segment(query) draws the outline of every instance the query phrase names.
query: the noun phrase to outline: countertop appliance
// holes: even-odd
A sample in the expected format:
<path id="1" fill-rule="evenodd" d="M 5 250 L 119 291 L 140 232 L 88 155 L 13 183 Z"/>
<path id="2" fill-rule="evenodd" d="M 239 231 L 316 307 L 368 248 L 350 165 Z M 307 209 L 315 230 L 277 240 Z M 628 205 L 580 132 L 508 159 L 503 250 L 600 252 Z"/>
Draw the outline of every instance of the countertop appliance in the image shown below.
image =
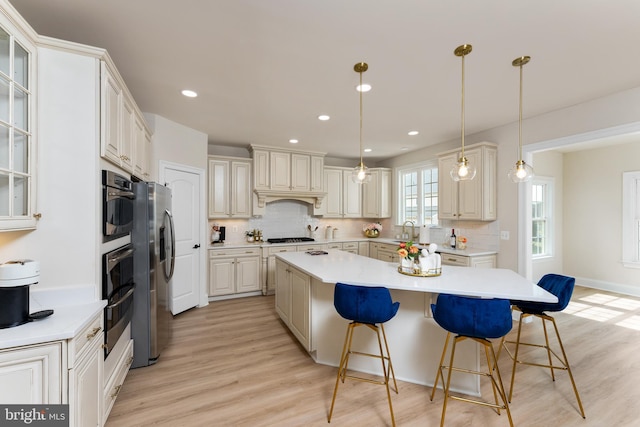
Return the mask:
<path id="1" fill-rule="evenodd" d="M 224 241 L 226 237 L 226 227 L 224 226 L 214 226 L 212 230 L 211 239 L 212 243 L 224 243 Z"/>
<path id="2" fill-rule="evenodd" d="M 40 265 L 38 261 L 26 259 L 8 261 L 0 265 L 0 329 L 8 328 L 18 326 L 28 322 L 46 317 L 53 314 L 53 310 L 45 310 L 30 314 L 29 311 L 29 291 L 30 285 L 38 283 L 40 274 Z"/>
<path id="3" fill-rule="evenodd" d="M 133 187 L 135 195 L 134 217 L 131 241 L 134 248 L 134 280 L 136 284 L 134 295 L 134 306 L 131 331 L 134 342 L 134 355 L 133 368 L 151 365 L 155 363 L 171 337 L 172 315 L 170 311 L 171 283 L 175 261 L 175 239 L 173 219 L 171 213 L 171 189 L 153 182 L 136 182 Z"/>
<path id="4" fill-rule="evenodd" d="M 314 238 L 306 237 L 290 237 L 288 238 L 271 238 L 267 239 L 268 244 L 269 243 L 293 243 L 308 242 L 312 242 L 316 240 Z"/>

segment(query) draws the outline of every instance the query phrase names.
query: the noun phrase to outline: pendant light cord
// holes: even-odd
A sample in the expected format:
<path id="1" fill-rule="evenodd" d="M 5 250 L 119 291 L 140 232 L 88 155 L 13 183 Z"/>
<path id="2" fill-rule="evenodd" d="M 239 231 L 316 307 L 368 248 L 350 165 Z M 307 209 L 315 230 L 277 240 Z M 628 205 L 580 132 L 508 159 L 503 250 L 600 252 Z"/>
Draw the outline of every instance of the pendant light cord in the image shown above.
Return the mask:
<path id="1" fill-rule="evenodd" d="M 519 100 L 519 155 L 518 159 L 522 161 L 522 113 L 523 109 L 522 105 L 523 105 L 522 99 L 523 95 L 523 64 L 521 63 L 519 67 L 520 69 L 520 77 Z"/>
<path id="2" fill-rule="evenodd" d="M 362 75 L 363 71 L 359 71 L 359 78 L 360 84 L 359 89 L 359 97 L 360 107 L 359 111 L 360 117 L 359 138 L 360 154 L 360 167 L 362 170 L 364 166 L 363 159 L 363 140 L 362 136 L 363 124 L 363 102 L 362 79 Z"/>
<path id="3" fill-rule="evenodd" d="M 461 148 L 462 146 L 461 155 L 461 159 L 464 159 L 465 155 L 464 153 L 465 125 L 465 68 L 464 64 L 465 60 L 465 56 L 463 53 L 462 58 L 462 71 L 461 78 L 462 82 L 461 87 L 462 87 L 461 96 Z"/>

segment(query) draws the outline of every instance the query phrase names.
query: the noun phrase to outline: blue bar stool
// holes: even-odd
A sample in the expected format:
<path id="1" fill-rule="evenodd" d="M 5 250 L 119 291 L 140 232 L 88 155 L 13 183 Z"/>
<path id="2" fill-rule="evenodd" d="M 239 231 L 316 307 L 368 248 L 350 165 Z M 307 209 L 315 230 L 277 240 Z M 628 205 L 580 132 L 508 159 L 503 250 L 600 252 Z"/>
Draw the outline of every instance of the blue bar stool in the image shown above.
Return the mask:
<path id="1" fill-rule="evenodd" d="M 513 423 L 500 373 L 497 364 L 497 359 L 490 338 L 500 338 L 504 336 L 511 330 L 512 324 L 510 301 L 502 299 L 484 299 L 445 294 L 440 294 L 435 305 L 431 305 L 435 321 L 448 332 L 430 398 L 433 400 L 438 381 L 441 377 L 444 387 L 444 399 L 440 427 L 444 426 L 448 398 L 490 407 L 496 410 L 499 415 L 502 408 L 506 411 L 510 425 L 513 427 Z M 450 390 L 451 375 L 453 371 L 490 377 L 495 403 L 451 395 Z M 454 367 L 456 344 L 466 339 L 470 339 L 484 346 L 487 362 L 488 372 L 482 372 Z M 455 334 L 451 351 L 450 362 L 448 366 L 444 365 L 445 356 L 451 334 Z M 443 373 L 444 369 L 448 370 L 446 382 Z M 502 402 L 498 402 L 498 394 Z"/>
<path id="2" fill-rule="evenodd" d="M 389 375 L 393 378 L 395 392 L 399 393 L 392 364 L 383 324 L 395 316 L 399 307 L 399 302 L 393 303 L 389 290 L 383 287 L 371 287 L 351 285 L 337 283 L 334 292 L 334 305 L 338 313 L 344 318 L 351 321 L 348 326 L 342 352 L 330 410 L 328 417 L 330 423 L 339 384 L 347 378 L 376 384 L 385 385 L 388 399 L 392 425 L 395 426 L 395 420 L 392 405 L 389 384 Z M 347 374 L 348 364 L 351 355 L 372 357 L 380 359 L 382 364 L 383 380 L 379 381 Z M 373 354 L 354 351 L 351 348 L 354 330 L 360 326 L 365 326 L 376 332 L 380 354 Z"/>
<path id="3" fill-rule="evenodd" d="M 567 371 L 575 394 L 582 417 L 586 419 L 584 410 L 558 329 L 555 319 L 544 312 L 558 312 L 565 309 L 571 298 L 575 283 L 575 278 L 554 274 L 547 274 L 541 278 L 537 285 L 558 297 L 558 303 L 542 303 L 519 301 L 512 301 L 512 310 L 520 312 L 518 329 L 516 341 L 509 341 L 503 337 L 498 354 L 499 357 L 502 346 L 513 360 L 513 364 L 510 387 L 509 400 L 511 402 L 517 365 L 519 364 L 549 368 L 552 380 L 555 381 L 555 369 Z M 523 342 L 521 340 L 521 333 L 524 317 L 533 316 L 541 318 L 545 340 L 545 345 Z M 528 362 L 518 359 L 520 346 L 543 348 L 547 351 L 548 364 Z M 550 347 L 546 324 L 549 320 L 553 325 L 562 355 L 562 358 Z M 509 349 L 507 344 L 515 344 L 514 354 Z M 553 365 L 553 355 L 560 365 Z"/>

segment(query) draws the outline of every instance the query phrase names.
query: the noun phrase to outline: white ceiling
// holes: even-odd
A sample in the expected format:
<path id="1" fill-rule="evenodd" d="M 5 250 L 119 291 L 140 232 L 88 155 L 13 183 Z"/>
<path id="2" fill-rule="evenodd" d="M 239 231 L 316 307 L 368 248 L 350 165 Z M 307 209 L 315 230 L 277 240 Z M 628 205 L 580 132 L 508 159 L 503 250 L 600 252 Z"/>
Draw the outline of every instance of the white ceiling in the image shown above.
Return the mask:
<path id="1" fill-rule="evenodd" d="M 366 61 L 370 66 L 363 79 L 374 86 L 364 97 L 364 145 L 374 150 L 365 159 L 380 159 L 460 137 L 461 60 L 452 53 L 459 44 L 471 43 L 474 51 L 466 57 L 466 134 L 470 134 L 518 120 L 518 72 L 510 63 L 517 56 L 530 55 L 533 59 L 524 68 L 524 117 L 530 117 L 640 85 L 640 57 L 635 51 L 640 35 L 640 0 L 494 0 L 472 1 L 422 0 L 124 0 L 12 0 L 12 4 L 40 34 L 108 49 L 140 108 L 208 134 L 210 143 L 246 146 L 250 143 L 286 147 L 290 138 L 300 139 L 297 148 L 327 152 L 332 157 L 356 158 L 358 154 L 359 110 L 355 62 Z M 187 99 L 179 93 L 187 87 L 200 93 L 196 99 Z M 319 114 L 329 114 L 333 119 L 324 123 L 316 119 Z M 420 130 L 419 136 L 407 136 L 409 130 Z"/>

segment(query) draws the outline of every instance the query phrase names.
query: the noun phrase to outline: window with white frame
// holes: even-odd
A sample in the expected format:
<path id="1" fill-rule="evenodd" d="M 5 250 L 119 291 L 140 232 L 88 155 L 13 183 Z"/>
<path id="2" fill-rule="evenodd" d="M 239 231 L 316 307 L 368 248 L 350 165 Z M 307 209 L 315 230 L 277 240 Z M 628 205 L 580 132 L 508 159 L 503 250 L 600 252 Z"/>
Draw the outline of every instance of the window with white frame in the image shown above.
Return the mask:
<path id="1" fill-rule="evenodd" d="M 640 268 L 640 170 L 633 172 L 627 172 L 623 173 L 623 233 L 622 240 L 623 246 L 622 250 L 623 256 L 623 263 L 624 267 Z"/>
<path id="2" fill-rule="evenodd" d="M 553 225 L 553 212 L 552 207 L 554 178 L 535 177 L 532 183 L 532 258 L 539 258 L 553 256 L 553 241 L 552 237 Z"/>
<path id="3" fill-rule="evenodd" d="M 437 161 L 430 162 L 399 169 L 397 173 L 398 179 L 398 222 L 401 224 L 407 221 L 412 221 L 417 225 L 433 225 L 438 224 L 438 172 Z"/>

